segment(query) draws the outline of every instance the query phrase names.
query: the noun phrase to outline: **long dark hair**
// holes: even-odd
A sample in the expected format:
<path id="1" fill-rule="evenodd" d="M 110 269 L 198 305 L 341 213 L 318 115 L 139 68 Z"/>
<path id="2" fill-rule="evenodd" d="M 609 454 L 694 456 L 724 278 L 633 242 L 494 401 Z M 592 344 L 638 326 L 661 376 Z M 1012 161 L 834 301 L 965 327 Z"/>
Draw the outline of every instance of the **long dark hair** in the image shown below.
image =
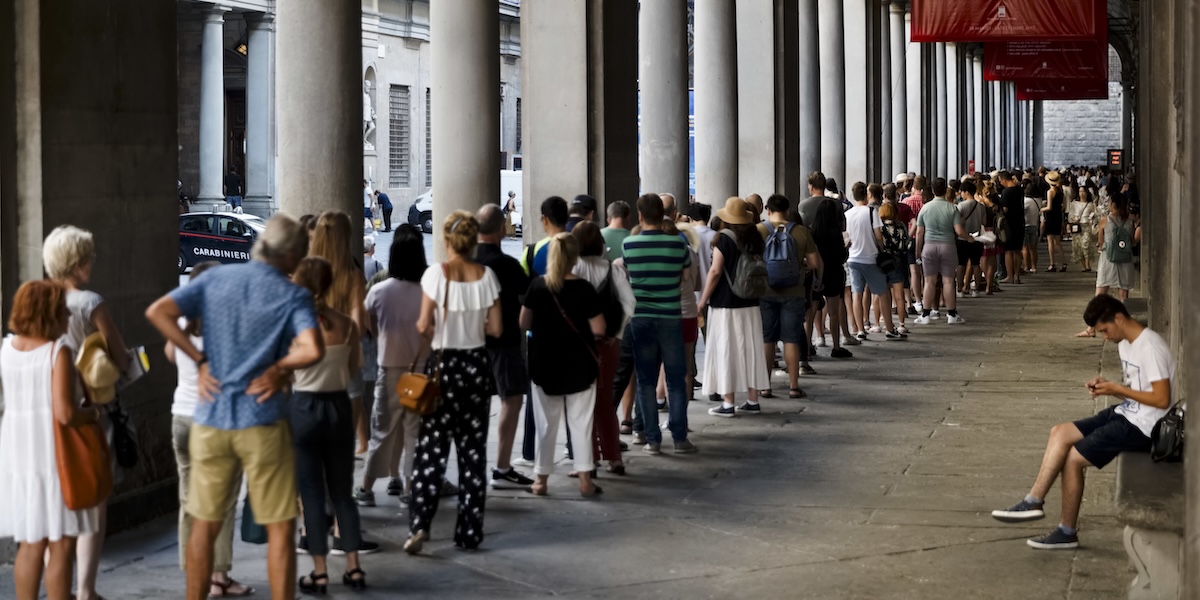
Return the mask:
<path id="1" fill-rule="evenodd" d="M 762 255 L 765 250 L 765 243 L 755 224 L 752 223 L 748 224 L 727 224 L 726 228 L 731 230 L 736 234 L 740 248 L 744 252 L 754 255 Z"/>
<path id="2" fill-rule="evenodd" d="M 416 228 L 409 224 L 402 224 L 397 229 L 389 253 L 389 276 L 400 281 L 419 282 L 428 266 L 424 248 L 424 241 L 421 233 Z"/>

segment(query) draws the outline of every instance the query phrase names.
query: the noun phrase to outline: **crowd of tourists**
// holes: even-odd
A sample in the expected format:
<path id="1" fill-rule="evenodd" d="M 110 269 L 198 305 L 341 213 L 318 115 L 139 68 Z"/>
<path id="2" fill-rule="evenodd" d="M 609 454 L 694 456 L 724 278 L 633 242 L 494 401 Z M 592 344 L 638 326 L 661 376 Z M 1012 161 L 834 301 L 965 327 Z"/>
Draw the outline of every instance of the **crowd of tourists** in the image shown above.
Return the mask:
<path id="1" fill-rule="evenodd" d="M 626 475 L 622 452 L 694 454 L 700 450 L 689 438 L 688 407 L 698 389 L 716 418 L 757 415 L 763 399 L 807 397 L 800 384 L 822 352 L 843 361 L 868 340 L 902 342 L 937 322 L 962 326 L 959 299 L 998 294 L 1039 269 L 1038 241 L 1048 239 L 1050 273 L 1069 269 L 1061 237 L 1071 235 L 1073 261 L 1085 272 L 1096 268 L 1099 297 L 1115 287 L 1123 301 L 1134 282 L 1132 251 L 1139 238 L 1135 186 L 1082 169 L 975 174 L 951 181 L 903 173 L 887 184 L 855 182 L 846 197 L 819 171 L 807 176 L 807 198 L 733 196 L 717 207 L 653 193 L 607 205 L 601 220 L 596 199 L 549 197 L 539 206 L 543 238 L 514 259 L 500 250 L 508 219 L 499 205 L 449 214 L 441 228 L 446 260 L 430 265 L 420 232 L 407 224 L 397 227 L 385 269 L 367 238 L 361 262 L 351 251 L 355 217 L 339 212 L 270 219 L 245 265 L 196 265 L 188 282 L 150 305 L 145 316 L 166 339 L 166 357 L 178 370 L 171 431 L 179 472 L 179 564 L 187 573 L 187 599 L 246 596 L 255 590 L 233 579 L 233 524 L 244 484 L 243 537 L 253 524 L 268 545 L 268 573 L 274 598 L 329 591 L 329 553 L 345 557 L 341 583 L 356 590 L 368 585 L 358 556 L 380 549 L 362 535 L 359 506 L 376 506 L 376 483 L 408 508 L 406 553 L 421 553 L 444 495 L 458 496 L 454 544 L 472 551 L 484 541 L 487 486 L 548 495 L 560 425 L 565 422 L 571 473 L 583 498 L 601 496 L 597 470 Z M 21 542 L 16 565 L 17 598 L 34 599 L 43 578 L 49 598 L 93 598 L 105 523 L 105 482 L 93 482 L 95 502 L 82 501 L 79 467 L 63 458 L 62 438 L 112 433 L 111 393 L 94 379 L 99 359 L 124 374 L 131 357 L 101 296 L 86 290 L 95 256 L 91 233 L 66 225 L 48 235 L 42 252 L 50 280 L 26 282 L 16 294 L 0 362 L 7 408 L 0 443 L 0 534 Z M 1089 306 L 1085 334 L 1132 341 L 1140 331 L 1117 304 Z M 407 374 L 426 373 L 440 388 L 440 404 L 426 414 L 401 404 Z M 1050 484 L 1042 477 L 1029 498 L 996 518 L 1033 519 Z M 486 453 L 492 396 L 500 397 L 497 457 Z M 1056 431 L 1054 440 L 1073 443 L 1112 420 Z M 1141 402 L 1140 397 L 1094 379 L 1088 389 Z M 458 459 L 457 484 L 445 478 L 452 443 Z M 311 557 L 312 570 L 297 578 L 296 550 Z M 1102 467 L 1111 452 L 1092 450 L 1081 456 Z M 100 334 L 101 352 L 87 352 L 91 335 Z M 377 194 L 364 187 L 364 213 Z M 525 407 L 520 456 L 514 453 Z M 1125 449 L 1139 442 L 1123 429 Z M 1067 466 L 1086 466 L 1071 453 Z"/>

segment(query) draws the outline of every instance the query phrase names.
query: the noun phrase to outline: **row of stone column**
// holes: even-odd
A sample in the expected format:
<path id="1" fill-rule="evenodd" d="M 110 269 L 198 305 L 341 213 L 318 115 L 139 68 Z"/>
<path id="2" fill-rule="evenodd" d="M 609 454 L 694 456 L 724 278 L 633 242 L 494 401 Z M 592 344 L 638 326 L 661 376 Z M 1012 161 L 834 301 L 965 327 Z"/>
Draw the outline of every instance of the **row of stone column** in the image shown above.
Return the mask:
<path id="1" fill-rule="evenodd" d="M 272 15 L 260 14 L 246 17 L 248 28 L 246 94 L 246 172 L 241 174 L 245 188 L 243 192 L 247 211 L 259 214 L 269 214 L 271 207 L 270 172 L 274 158 L 270 145 L 274 99 L 272 95 L 271 70 L 274 60 L 274 19 Z M 224 22 L 228 8 L 218 5 L 204 11 L 201 42 L 199 157 L 199 187 L 197 199 L 204 203 L 224 201 L 225 193 L 223 188 L 225 145 Z"/>

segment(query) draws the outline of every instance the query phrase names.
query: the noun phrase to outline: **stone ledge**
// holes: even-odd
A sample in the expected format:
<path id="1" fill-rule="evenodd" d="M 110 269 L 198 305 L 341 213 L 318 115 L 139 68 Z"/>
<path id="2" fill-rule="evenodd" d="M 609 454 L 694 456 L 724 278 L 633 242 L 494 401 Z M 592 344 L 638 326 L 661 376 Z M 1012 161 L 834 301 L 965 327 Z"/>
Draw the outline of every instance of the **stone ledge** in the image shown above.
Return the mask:
<path id="1" fill-rule="evenodd" d="M 1154 463 L 1148 453 L 1135 453 L 1128 452 L 1120 454 L 1117 467 L 1116 498 L 1117 516 L 1121 523 L 1139 529 L 1171 532 L 1182 535 L 1184 531 L 1186 508 L 1184 484 L 1185 474 L 1183 463 Z"/>

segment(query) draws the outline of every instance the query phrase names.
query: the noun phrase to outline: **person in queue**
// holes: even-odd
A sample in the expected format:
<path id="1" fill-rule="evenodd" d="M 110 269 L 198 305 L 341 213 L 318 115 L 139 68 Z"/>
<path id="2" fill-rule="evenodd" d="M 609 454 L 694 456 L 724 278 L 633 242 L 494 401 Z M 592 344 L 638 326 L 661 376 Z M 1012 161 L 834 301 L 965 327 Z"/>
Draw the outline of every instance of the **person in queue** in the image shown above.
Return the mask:
<path id="1" fill-rule="evenodd" d="M 195 519 L 187 553 L 187 600 L 204 600 L 210 592 L 214 544 L 241 479 L 234 476 L 244 469 L 256 521 L 265 527 L 269 537 L 267 568 L 274 600 L 292 600 L 295 595 L 295 561 L 294 540 L 297 490 L 295 460 L 286 413 L 285 389 L 294 371 L 320 362 L 325 352 L 311 293 L 293 284 L 288 278 L 308 252 L 308 238 L 298 222 L 282 213 L 271 219 L 253 247 L 250 263 L 222 266 L 154 302 L 146 311 L 147 320 L 170 342 L 197 364 L 201 401 L 197 406 L 190 435 L 192 467 L 187 510 Z M 180 318 L 201 319 L 205 351 L 198 350 L 178 322 Z M 243 302 L 238 311 L 227 310 L 230 302 Z"/>
<path id="2" fill-rule="evenodd" d="M 492 270 L 471 260 L 477 244 L 479 225 L 471 213 L 459 210 L 448 215 L 442 229 L 447 261 L 429 266 L 421 280 L 423 296 L 417 332 L 430 342 L 434 351 L 426 366 L 426 375 L 439 375 L 442 400 L 436 412 L 422 417 L 416 454 L 409 512 L 410 535 L 404 545 L 405 553 L 418 554 L 429 537 L 431 524 L 436 514 L 451 441 L 455 442 L 459 467 L 458 515 L 454 535 L 455 546 L 471 551 L 482 543 L 486 499 L 487 463 L 486 450 L 490 403 L 495 387 L 485 337 L 499 337 L 503 331 L 499 282 Z"/>

